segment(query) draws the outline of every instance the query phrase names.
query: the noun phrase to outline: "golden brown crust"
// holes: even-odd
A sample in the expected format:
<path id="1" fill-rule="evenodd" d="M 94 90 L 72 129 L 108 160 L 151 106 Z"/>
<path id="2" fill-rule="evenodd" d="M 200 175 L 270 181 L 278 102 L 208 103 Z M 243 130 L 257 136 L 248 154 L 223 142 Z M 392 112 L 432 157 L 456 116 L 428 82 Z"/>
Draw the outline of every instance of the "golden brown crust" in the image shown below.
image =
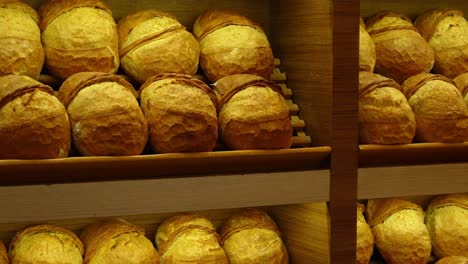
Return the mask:
<path id="1" fill-rule="evenodd" d="M 81 154 L 92 156 L 113 155 L 113 156 L 141 154 L 146 144 L 148 136 L 148 130 L 147 123 L 136 99 L 137 94 L 131 85 L 122 78 L 112 74 L 91 72 L 77 73 L 65 81 L 59 89 L 58 97 L 67 108 L 71 121 L 74 143 Z"/>
<path id="2" fill-rule="evenodd" d="M 426 210 L 426 217 L 425 221 L 430 233 L 432 242 L 434 255 L 440 258 L 451 256 L 463 256 L 468 257 L 468 251 L 467 253 L 468 243 L 468 193 L 463 193 L 459 194 L 452 194 L 439 196 L 433 199 Z"/>
<path id="3" fill-rule="evenodd" d="M 39 25 L 41 20 L 38 13 L 30 6 L 24 3 L 20 0 L 0 0 L 0 8 L 8 8 L 20 10 L 28 15 Z"/>
<path id="4" fill-rule="evenodd" d="M 436 264 L 468 264 L 468 257 L 460 256 L 449 256 L 451 257 L 446 257 L 437 261 Z"/>
<path id="5" fill-rule="evenodd" d="M 230 263 L 245 264 L 265 263 L 280 264 L 284 264 L 289 263 L 288 253 L 281 239 L 281 235 L 277 226 L 271 218 L 264 211 L 256 209 L 246 209 L 230 216 L 226 221 L 221 229 L 222 243 L 225 251 Z"/>
<path id="6" fill-rule="evenodd" d="M 356 257 L 356 264 L 368 264 L 372 255 L 374 246 L 374 237 L 369 226 L 366 221 L 363 214 L 365 211 L 365 205 L 358 203 L 357 210 L 357 234 Z"/>
<path id="7" fill-rule="evenodd" d="M 360 27 L 359 58 L 360 71 L 365 71 L 374 72 L 376 57 L 375 45 L 372 39 L 367 31 L 364 23 L 361 17 L 360 20 Z"/>
<path id="8" fill-rule="evenodd" d="M 422 73 L 407 79 L 402 86 L 403 91 L 407 98 L 415 114 L 417 126 L 416 136 L 416 140 L 422 142 L 463 142 L 468 140 L 468 110 L 466 105 L 460 92 L 455 85 L 453 81 L 441 75 L 429 74 Z"/>
<path id="9" fill-rule="evenodd" d="M 12 264 L 32 263 L 57 263 L 56 260 L 66 263 L 77 264 L 82 262 L 82 257 L 84 253 L 84 246 L 78 237 L 72 232 L 67 229 L 53 225 L 44 224 L 29 227 L 16 234 L 9 246 L 9 250 L 10 260 Z M 57 249 L 55 250 L 49 250 L 49 244 L 51 248 Z"/>
<path id="10" fill-rule="evenodd" d="M 366 213 L 366 217 L 370 226 L 373 227 L 385 221 L 389 217 L 394 214 L 402 210 L 408 209 L 417 211 L 423 213 L 422 209 L 419 205 L 397 198 L 385 198 L 379 199 L 369 200 L 367 207 Z"/>
<path id="11" fill-rule="evenodd" d="M 159 257 L 158 253 L 149 240 L 145 236 L 145 229 L 131 224 L 121 219 L 114 219 L 114 220 L 98 222 L 90 225 L 85 228 L 81 234 L 80 237 L 86 247 L 86 254 L 84 259 L 84 263 L 92 263 L 101 260 L 116 264 L 120 263 L 151 264 L 159 264 Z"/>
<path id="12" fill-rule="evenodd" d="M 466 99 L 466 100 L 468 104 L 468 72 L 463 74 L 462 74 L 455 78 L 454 81 L 457 86 L 459 89 L 463 97 Z"/>
<path id="13" fill-rule="evenodd" d="M 14 75 L 9 75 L 0 78 L 0 158 L 7 159 L 30 159 L 53 158 L 62 158 L 67 156 L 70 148 L 70 126 L 67 114 L 65 108 L 55 96 L 53 90 L 49 87 L 38 82 L 29 77 Z"/>
<path id="14" fill-rule="evenodd" d="M 468 25 L 461 10 L 444 8 L 434 8 L 436 9 L 427 10 L 416 19 L 415 24 L 417 28 L 435 51 L 435 57 L 434 72 L 442 74 L 450 78 L 454 78 L 459 75 L 468 71 L 468 37 Z"/>
<path id="15" fill-rule="evenodd" d="M 387 11 L 376 13 L 366 21 L 367 29 L 374 42 L 376 51 L 376 59 L 375 72 L 396 80 L 399 84 L 411 76 L 424 72 L 428 72 L 432 69 L 434 62 L 434 52 L 424 38 L 419 34 L 409 18 L 401 14 Z"/>
<path id="16" fill-rule="evenodd" d="M 0 241 L 0 264 L 8 264 L 8 255 L 6 251 L 6 249 L 2 241 Z"/>
<path id="17" fill-rule="evenodd" d="M 161 263 L 174 264 L 178 263 L 187 264 L 191 263 L 208 264 L 227 264 L 228 261 L 222 248 L 219 244 L 220 238 L 211 222 L 206 218 L 196 214 L 185 213 L 176 215 L 165 220 L 159 227 L 155 238 L 161 257 Z"/>
<path id="18" fill-rule="evenodd" d="M 42 31 L 48 26 L 50 22 L 59 16 L 75 8 L 84 7 L 93 7 L 101 9 L 106 11 L 110 14 L 112 14 L 110 9 L 103 1 L 99 0 L 45 0 L 38 10 L 40 15 L 42 19 L 40 26 Z"/>

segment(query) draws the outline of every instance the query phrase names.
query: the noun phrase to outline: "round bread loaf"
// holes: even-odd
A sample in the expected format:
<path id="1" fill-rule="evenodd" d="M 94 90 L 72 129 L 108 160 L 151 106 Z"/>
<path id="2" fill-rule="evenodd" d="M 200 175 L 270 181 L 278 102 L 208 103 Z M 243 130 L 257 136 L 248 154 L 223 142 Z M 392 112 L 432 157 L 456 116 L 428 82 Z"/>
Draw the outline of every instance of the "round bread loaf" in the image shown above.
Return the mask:
<path id="1" fill-rule="evenodd" d="M 284 100 L 281 89 L 275 83 L 266 80 L 258 76 L 245 74 L 236 74 L 221 79 L 214 84 L 215 90 L 221 99 L 220 100 L 219 129 L 221 138 L 225 145 L 231 149 L 277 149 L 288 148 L 291 146 L 292 134 L 292 129 L 289 114 L 289 109 Z"/>
<path id="2" fill-rule="evenodd" d="M 446 257 L 436 262 L 436 264 L 468 264 L 468 257 L 458 256 L 452 256 L 450 257 Z"/>
<path id="3" fill-rule="evenodd" d="M 465 102 L 468 108 L 468 72 L 463 74 L 462 74 L 455 78 L 454 81 L 461 93 L 464 98 Z"/>
<path id="4" fill-rule="evenodd" d="M 365 206 L 362 204 L 358 204 L 357 209 L 357 233 L 356 256 L 356 264 L 368 264 L 370 260 L 373 253 L 374 245 L 374 237 L 370 227 L 367 223 L 365 219 L 363 214 L 365 211 Z"/>
<path id="5" fill-rule="evenodd" d="M 362 71 L 359 75 L 359 126 L 360 142 L 364 144 L 408 144 L 412 142 L 416 131 L 416 123 L 414 115 L 408 102 L 405 96 L 400 90 L 400 85 L 393 80 L 380 75 Z"/>
<path id="6" fill-rule="evenodd" d="M 118 29 L 120 46 L 119 50 L 122 67 L 127 74 L 139 82 L 142 83 L 152 76 L 164 73 L 178 73 L 190 75 L 194 75 L 198 67 L 200 50 L 198 41 L 179 23 L 175 17 L 168 13 L 157 10 L 151 9 L 132 13 L 120 20 L 118 24 Z"/>
<path id="7" fill-rule="evenodd" d="M 375 45 L 376 53 L 376 61 L 375 72 L 395 80 L 400 84 L 406 79 L 414 75 L 425 72 L 429 72 L 432 68 L 434 63 L 434 52 L 424 38 L 418 32 L 409 18 L 401 14 L 386 11 L 382 11 L 375 14 L 366 21 L 367 29 Z"/>
<path id="8" fill-rule="evenodd" d="M 454 78 L 459 75 L 468 71 L 468 23 L 461 10 L 436 8 L 436 9 L 427 10 L 416 19 L 415 25 L 433 49 L 435 53 L 435 57 L 434 72 L 442 74 L 450 78 Z"/>
<path id="9" fill-rule="evenodd" d="M 52 74 L 64 79 L 76 73 L 83 72 L 98 72 L 115 73 L 119 66 L 117 27 L 110 10 L 101 0 L 45 0 L 39 10 L 42 20 L 41 24 L 42 36 L 42 41 L 44 46 L 46 62 L 46 66 Z"/>
<path id="10" fill-rule="evenodd" d="M 468 141 L 468 109 L 459 90 L 451 80 L 441 75 L 428 74 L 423 73 L 407 79 L 402 85 L 402 89 L 408 100 L 415 115 L 416 121 L 416 140 L 420 142 L 461 142 Z"/>
<path id="11" fill-rule="evenodd" d="M 227 219 L 222 228 L 220 233 L 223 241 L 223 246 L 230 264 L 261 264 L 265 263 L 274 264 L 285 264 L 289 263 L 289 259 L 287 251 L 282 241 L 280 232 L 277 226 L 272 219 L 268 216 L 266 212 L 256 209 L 246 209 L 234 214 Z"/>
<path id="12" fill-rule="evenodd" d="M 0 241 L 0 264 L 7 264 L 9 263 L 8 259 L 8 255 L 6 251 L 6 249 L 2 241 Z"/>
<path id="13" fill-rule="evenodd" d="M 141 103 L 143 111 L 149 123 L 150 143 L 154 150 L 159 153 L 212 151 L 216 145 L 218 136 L 217 111 L 217 98 L 213 91 L 206 84 L 192 76 L 177 74 L 163 74 L 150 78 L 140 89 Z"/>
<path id="14" fill-rule="evenodd" d="M 80 236 L 86 248 L 86 252 L 84 260 L 84 264 L 159 264 L 160 262 L 158 253 L 149 239 L 145 237 L 145 232 L 143 228 L 138 227 L 120 219 L 105 221 L 92 224 L 86 227 Z"/>
<path id="15" fill-rule="evenodd" d="M 427 227 L 424 223 L 424 213 L 420 206 L 407 201 L 396 198 L 384 199 L 369 200 L 366 211 L 367 219 L 375 238 L 375 242 L 380 253 L 384 259 L 389 264 L 407 264 L 411 263 L 418 264 L 424 264 L 428 262 L 431 252 L 431 243 Z"/>
<path id="16" fill-rule="evenodd" d="M 207 219 L 201 216 L 193 214 L 179 214 L 165 220 L 159 227 L 157 231 L 155 240 L 161 256 L 161 264 L 168 264 L 195 263 L 200 264 L 229 264 L 223 249 L 219 244 L 220 239 L 212 223 Z"/>
<path id="17" fill-rule="evenodd" d="M 259 25 L 247 18 L 233 11 L 221 10 L 208 10 L 198 17 L 194 25 L 194 33 L 200 43 L 201 55 L 200 60 L 201 66 L 205 74 L 210 81 L 214 82 L 226 76 L 243 73 L 257 75 L 270 80 L 274 65 L 274 60 L 272 51 L 266 35 Z"/>
<path id="18" fill-rule="evenodd" d="M 62 158 L 67 157 L 70 147 L 70 126 L 67 113 L 63 105 L 54 95 L 54 91 L 50 87 L 38 82 L 28 76 L 8 75 L 0 78 L 0 159 L 33 159 Z"/>
<path id="19" fill-rule="evenodd" d="M 64 228 L 52 225 L 38 225 L 27 228 L 15 236 L 12 240 L 9 247 L 10 264 L 27 264 L 31 263 L 44 264 L 60 264 L 64 263 L 71 264 L 83 264 L 83 259 L 82 258 L 84 251 L 83 244 L 74 233 Z"/>
<path id="20" fill-rule="evenodd" d="M 461 256 L 468 257 L 468 193 L 463 194 L 454 194 L 439 196 L 433 199 L 426 210 L 426 216 L 425 220 L 431 237 L 434 255 L 440 258 L 451 256 Z"/>
<path id="21" fill-rule="evenodd" d="M 40 18 L 34 9 L 18 0 L 0 0 L 0 23 L 2 26 L 0 29 L 0 76 L 9 74 L 24 75 L 28 76 L 37 80 L 44 64 L 44 52 L 41 41 L 41 33 L 38 25 Z"/>
<path id="22" fill-rule="evenodd" d="M 365 71 L 374 72 L 375 65 L 376 61 L 376 55 L 375 46 L 373 41 L 369 34 L 366 30 L 365 25 L 361 17 L 360 19 L 360 28 L 359 57 L 359 61 L 360 71 Z"/>
<path id="23" fill-rule="evenodd" d="M 74 144 L 80 153 L 87 156 L 112 156 L 135 155 L 141 154 L 146 144 L 148 136 L 148 128 L 147 123 L 136 99 L 137 94 L 132 85 L 123 79 L 113 74 L 94 72 L 82 72 L 72 76 L 63 83 L 59 90 L 58 96 L 65 106 L 70 117 Z"/>

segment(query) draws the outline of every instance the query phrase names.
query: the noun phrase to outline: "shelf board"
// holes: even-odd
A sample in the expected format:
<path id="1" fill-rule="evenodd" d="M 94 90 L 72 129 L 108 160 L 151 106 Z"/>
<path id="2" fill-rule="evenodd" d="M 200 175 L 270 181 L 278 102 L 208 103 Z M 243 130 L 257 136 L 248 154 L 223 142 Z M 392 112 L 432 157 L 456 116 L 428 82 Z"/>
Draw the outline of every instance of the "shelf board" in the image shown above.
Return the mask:
<path id="1" fill-rule="evenodd" d="M 329 185 L 330 181 L 329 170 L 309 170 L 303 171 L 267 173 L 235 174 L 214 176 L 166 178 L 142 180 L 129 180 L 97 182 L 68 183 L 45 185 L 8 186 L 0 187 L 0 207 L 4 213 L 0 219 L 0 224 L 27 222 L 30 223 L 61 219 L 70 219 L 96 217 L 105 217 L 125 215 L 133 215 L 232 208 L 318 202 L 329 201 Z"/>
<path id="2" fill-rule="evenodd" d="M 468 192 L 468 163 L 455 163 L 453 164 L 441 164 L 423 165 L 405 166 L 385 167 L 363 168 L 358 169 L 358 199 L 364 199 L 426 195 L 431 195 Z"/>
<path id="3" fill-rule="evenodd" d="M 131 179 L 140 179 L 174 177 L 182 175 L 205 175 L 231 173 L 240 173 L 305 170 L 329 167 L 328 163 L 330 152 L 330 147 L 311 147 L 294 149 L 272 150 L 219 151 L 215 152 L 161 154 L 118 157 L 76 157 L 60 159 L 38 160 L 0 160 L 0 186 L 7 186 L 25 184 L 43 184 L 90 181 L 101 181 Z"/>
<path id="4" fill-rule="evenodd" d="M 360 145 L 359 160 L 360 167 L 377 166 L 402 165 L 428 164 L 432 163 L 457 162 L 468 162 L 468 142 L 463 143 L 420 143 L 401 145 Z"/>

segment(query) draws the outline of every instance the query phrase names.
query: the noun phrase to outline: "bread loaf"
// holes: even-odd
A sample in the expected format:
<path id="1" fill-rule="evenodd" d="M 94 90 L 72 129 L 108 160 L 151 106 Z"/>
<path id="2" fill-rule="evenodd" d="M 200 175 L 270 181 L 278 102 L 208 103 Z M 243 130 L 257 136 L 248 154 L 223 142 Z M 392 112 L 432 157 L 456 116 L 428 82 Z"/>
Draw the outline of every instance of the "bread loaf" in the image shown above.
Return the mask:
<path id="1" fill-rule="evenodd" d="M 141 154 L 146 144 L 148 136 L 148 130 L 147 123 L 136 99 L 137 93 L 131 85 L 123 79 L 113 74 L 94 72 L 82 72 L 72 76 L 63 83 L 59 90 L 58 96 L 67 109 L 70 117 L 74 143 L 80 154 L 88 156 L 98 156 L 109 155 L 113 156 L 124 155 L 136 155 Z"/>
<path id="2" fill-rule="evenodd" d="M 261 264 L 265 263 L 274 264 L 285 264 L 289 263 L 288 253 L 281 239 L 281 235 L 279 229 L 272 219 L 268 216 L 266 212 L 256 209 L 246 209 L 234 214 L 227 219 L 222 228 L 220 233 L 222 238 L 223 246 L 230 264 Z"/>
<path id="3" fill-rule="evenodd" d="M 54 91 L 48 86 L 42 84 L 27 76 L 9 75 L 0 78 L 0 159 L 31 159 L 62 158 L 67 157 L 70 147 L 70 126 L 68 117 L 65 108 L 54 95 Z"/>
<path id="4" fill-rule="evenodd" d="M 375 46 L 373 41 L 369 34 L 366 30 L 365 25 L 361 17 L 360 19 L 360 28 L 359 57 L 359 61 L 360 71 L 365 71 L 374 72 L 375 65 L 376 61 L 376 55 Z"/>
<path id="5" fill-rule="evenodd" d="M 357 211 L 357 233 L 356 256 L 356 264 L 368 264 L 370 260 L 373 253 L 374 245 L 374 237 L 369 226 L 366 221 L 363 214 L 365 211 L 365 206 L 362 204 L 358 204 Z"/>
<path id="6" fill-rule="evenodd" d="M 362 71 L 359 75 L 359 126 L 360 142 L 364 144 L 407 144 L 412 142 L 416 131 L 416 123 L 414 115 L 406 98 L 400 90 L 400 85 L 393 80 L 380 75 Z"/>
<path id="7" fill-rule="evenodd" d="M 243 74 L 238 74 L 222 78 L 214 84 L 215 90 L 219 95 L 220 99 L 219 129 L 221 138 L 225 145 L 232 149 L 274 149 L 289 148 L 291 145 L 292 131 L 289 114 L 289 109 L 284 100 L 281 89 L 275 83 L 266 80 L 258 76 Z"/>
<path id="8" fill-rule="evenodd" d="M 65 263 L 70 264 L 82 264 L 83 262 L 82 256 L 84 252 L 83 245 L 77 236 L 72 232 L 64 228 L 52 225 L 38 225 L 27 228 L 15 236 L 12 240 L 9 247 L 10 264 L 61 264 Z"/>
<path id="9" fill-rule="evenodd" d="M 206 84 L 191 76 L 179 74 L 164 74 L 151 77 L 140 89 L 141 102 L 143 111 L 149 123 L 150 143 L 154 150 L 159 153 L 182 152 L 196 152 L 209 151 L 213 150 L 217 142 L 218 133 L 217 114 L 217 98 L 213 91 Z"/>
<path id="10" fill-rule="evenodd" d="M 459 75 L 468 71 L 468 23 L 461 10 L 436 8 L 436 9 L 427 10 L 416 19 L 415 25 L 433 49 L 435 53 L 435 57 L 434 72 L 442 74 L 450 78 L 454 78 Z"/>
<path id="11" fill-rule="evenodd" d="M 434 63 L 434 52 L 424 38 L 418 32 L 409 18 L 401 14 L 386 11 L 382 11 L 375 14 L 366 21 L 367 29 L 375 45 L 376 51 L 376 61 L 375 72 L 395 80 L 400 84 L 406 79 L 414 75 L 425 72 L 429 72 L 432 68 Z"/>
<path id="12" fill-rule="evenodd" d="M 42 18 L 41 27 L 46 60 L 46 66 L 52 74 L 64 79 L 76 73 L 83 72 L 101 72 L 112 73 L 116 72 L 119 66 L 117 27 L 111 13 L 110 9 L 100 0 L 45 0 L 39 10 L 39 12 Z"/>
<path id="13" fill-rule="evenodd" d="M 192 75 L 196 73 L 198 66 L 200 50 L 198 41 L 179 23 L 175 17 L 168 13 L 161 11 L 152 9 L 132 13 L 120 20 L 118 24 L 118 29 L 120 46 L 119 50 L 122 67 L 129 76 L 141 83 L 145 82 L 149 77 L 164 73 L 178 73 Z"/>
<path id="14" fill-rule="evenodd" d="M 468 257 L 458 256 L 452 256 L 450 257 L 446 257 L 436 262 L 436 264 L 468 264 Z"/>
<path id="15" fill-rule="evenodd" d="M 420 142 L 461 142 L 468 141 L 468 110 L 466 105 L 460 92 L 451 80 L 441 75 L 427 74 L 419 74 L 408 79 L 403 83 L 402 88 L 415 115 L 416 119 L 416 140 Z"/>
<path id="16" fill-rule="evenodd" d="M 159 256 L 151 241 L 145 237 L 145 232 L 143 228 L 138 227 L 120 219 L 105 221 L 92 224 L 86 227 L 80 236 L 86 248 L 86 252 L 84 260 L 85 264 L 144 264 L 159 264 Z"/>
<path id="17" fill-rule="evenodd" d="M 220 239 L 212 223 L 207 219 L 201 216 L 193 214 L 180 214 L 167 219 L 160 225 L 156 234 L 156 243 L 161 256 L 161 264 L 186 264 L 190 263 L 205 264 L 227 264 L 229 263 L 223 250 L 219 243 Z"/>
<path id="18" fill-rule="evenodd" d="M 396 198 L 383 199 L 369 200 L 366 211 L 367 219 L 375 238 L 375 242 L 380 253 L 384 259 L 389 264 L 423 264 L 427 263 L 431 253 L 431 243 L 428 231 L 424 221 L 424 212 L 419 206 L 410 202 Z"/>
<path id="19" fill-rule="evenodd" d="M 2 241 L 0 241 L 0 264 L 7 264 L 9 263 L 8 259 L 8 255 L 6 251 L 6 249 Z"/>
<path id="20" fill-rule="evenodd" d="M 465 102 L 468 108 L 468 72 L 463 74 L 462 74 L 455 78 L 454 81 L 461 93 L 464 98 Z"/>
<path id="21" fill-rule="evenodd" d="M 18 0 L 0 0 L 0 23 L 2 26 L 0 29 L 0 76 L 11 74 L 21 75 L 25 75 L 35 79 L 39 77 L 44 61 L 44 52 L 41 41 L 41 33 L 39 27 L 40 18 L 34 9 Z"/>
<path id="22" fill-rule="evenodd" d="M 440 258 L 451 256 L 463 256 L 468 258 L 468 193 L 463 194 L 452 194 L 440 196 L 433 199 L 427 208 L 425 221 L 431 237 L 434 255 Z"/>
<path id="23" fill-rule="evenodd" d="M 274 60 L 271 48 L 267 38 L 261 27 L 251 20 L 233 11 L 219 10 L 208 10 L 198 17 L 194 25 L 194 33 L 200 43 L 201 55 L 200 60 L 201 66 L 205 74 L 210 81 L 214 82 L 226 76 L 243 73 L 257 75 L 266 79 L 270 79 L 274 65 Z"/>

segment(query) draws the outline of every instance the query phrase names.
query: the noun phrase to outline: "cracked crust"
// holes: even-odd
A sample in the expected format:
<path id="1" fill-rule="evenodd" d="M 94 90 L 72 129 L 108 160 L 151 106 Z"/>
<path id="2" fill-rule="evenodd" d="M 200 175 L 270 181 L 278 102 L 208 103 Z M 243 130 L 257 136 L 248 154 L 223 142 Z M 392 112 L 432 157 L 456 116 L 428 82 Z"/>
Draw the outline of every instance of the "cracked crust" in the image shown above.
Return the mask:
<path id="1" fill-rule="evenodd" d="M 365 206 L 362 204 L 358 204 L 357 209 L 357 233 L 356 256 L 356 264 L 368 264 L 373 253 L 374 245 L 374 237 L 369 226 L 366 221 L 363 214 L 365 211 Z"/>

